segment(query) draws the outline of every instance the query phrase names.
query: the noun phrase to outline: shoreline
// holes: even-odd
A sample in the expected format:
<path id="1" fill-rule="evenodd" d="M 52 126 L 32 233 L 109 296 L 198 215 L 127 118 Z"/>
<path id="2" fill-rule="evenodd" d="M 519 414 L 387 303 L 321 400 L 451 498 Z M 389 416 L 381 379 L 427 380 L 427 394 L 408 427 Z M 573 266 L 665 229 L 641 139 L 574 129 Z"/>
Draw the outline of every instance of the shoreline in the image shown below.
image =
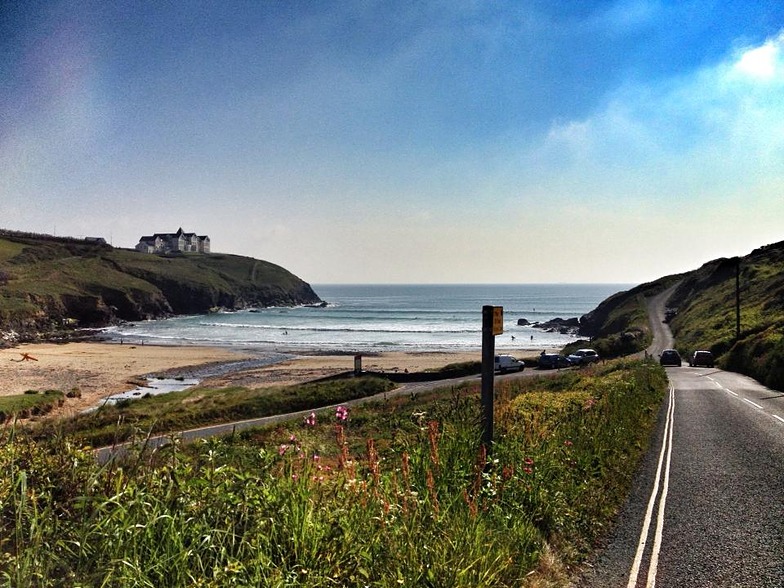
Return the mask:
<path id="1" fill-rule="evenodd" d="M 109 396 L 135 389 L 140 381 L 150 376 L 171 377 L 192 377 L 200 380 L 199 386 L 214 387 L 242 386 L 248 388 L 293 385 L 353 370 L 355 353 L 318 350 L 299 350 L 295 353 L 244 347 L 185 345 L 135 345 L 104 341 L 56 343 L 28 343 L 0 350 L 0 396 L 23 394 L 26 390 L 61 390 L 64 394 L 78 388 L 80 397 L 66 398 L 64 405 L 43 418 L 72 416 L 97 405 Z M 481 350 L 444 351 L 393 351 L 362 354 L 362 370 L 385 372 L 413 372 L 440 369 L 449 363 L 481 360 Z M 538 354 L 540 350 L 522 347 L 518 350 L 502 352 L 520 356 Z"/>

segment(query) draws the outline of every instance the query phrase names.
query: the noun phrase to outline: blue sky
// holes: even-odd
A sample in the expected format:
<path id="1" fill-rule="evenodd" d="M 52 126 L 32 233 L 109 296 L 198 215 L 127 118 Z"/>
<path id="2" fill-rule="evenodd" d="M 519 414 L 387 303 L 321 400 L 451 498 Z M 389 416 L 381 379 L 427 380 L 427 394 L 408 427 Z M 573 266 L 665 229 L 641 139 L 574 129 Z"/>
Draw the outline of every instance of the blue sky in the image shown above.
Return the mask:
<path id="1" fill-rule="evenodd" d="M 0 227 L 73 236 L 104 236 L 116 246 L 133 247 L 143 234 L 183 230 L 210 235 L 214 251 L 247 255 L 278 263 L 311 283 L 471 283 L 582 282 L 637 283 L 691 269 L 717 257 L 740 255 L 784 237 L 784 3 L 777 1 L 450 1 L 46 2 L 5 0 L 0 13 Z"/>

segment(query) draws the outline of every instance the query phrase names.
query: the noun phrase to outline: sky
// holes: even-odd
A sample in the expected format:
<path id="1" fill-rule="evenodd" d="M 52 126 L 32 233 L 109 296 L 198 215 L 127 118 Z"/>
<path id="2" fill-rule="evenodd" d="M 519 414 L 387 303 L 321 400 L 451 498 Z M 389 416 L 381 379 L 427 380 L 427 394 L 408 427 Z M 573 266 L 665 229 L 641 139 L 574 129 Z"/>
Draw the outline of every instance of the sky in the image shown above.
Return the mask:
<path id="1" fill-rule="evenodd" d="M 213 251 L 251 256 L 281 265 L 309 283 L 642 283 L 784 240 L 784 2 L 747 0 L 516 0 L 314 1 L 306 0 L 120 2 L 3 0 L 0 4 L 0 228 L 78 237 L 101 236 L 117 247 L 134 247 L 142 235 L 182 230 L 210 236 Z"/>

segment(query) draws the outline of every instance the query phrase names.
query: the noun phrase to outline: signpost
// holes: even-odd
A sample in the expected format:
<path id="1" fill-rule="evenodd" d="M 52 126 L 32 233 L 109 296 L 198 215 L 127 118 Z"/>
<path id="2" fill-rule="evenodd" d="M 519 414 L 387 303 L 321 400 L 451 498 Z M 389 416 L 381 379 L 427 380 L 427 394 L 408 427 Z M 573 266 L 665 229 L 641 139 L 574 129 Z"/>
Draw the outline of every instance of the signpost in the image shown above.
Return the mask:
<path id="1" fill-rule="evenodd" d="M 493 430 L 494 410 L 494 372 L 495 336 L 503 333 L 503 307 L 485 305 L 482 309 L 482 346 L 481 399 L 483 411 L 483 429 L 482 442 L 489 457 L 494 434 Z"/>

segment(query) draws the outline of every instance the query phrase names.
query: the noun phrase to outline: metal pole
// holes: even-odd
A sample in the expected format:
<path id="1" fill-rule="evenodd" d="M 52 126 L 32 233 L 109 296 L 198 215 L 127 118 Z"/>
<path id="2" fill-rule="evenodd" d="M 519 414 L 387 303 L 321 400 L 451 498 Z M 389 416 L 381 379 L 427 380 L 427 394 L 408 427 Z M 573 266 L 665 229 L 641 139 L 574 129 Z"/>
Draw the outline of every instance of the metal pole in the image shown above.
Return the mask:
<path id="1" fill-rule="evenodd" d="M 736 261 L 736 282 L 735 286 L 736 294 L 736 342 L 739 341 L 741 332 L 740 319 L 740 257 L 738 257 Z"/>
<path id="2" fill-rule="evenodd" d="M 482 443 L 485 448 L 487 456 L 490 456 L 494 433 L 493 429 L 494 379 L 494 349 L 495 337 L 493 333 L 493 319 L 494 307 L 485 305 L 482 309 L 482 343 L 481 398 L 483 410 L 483 428 Z"/>

